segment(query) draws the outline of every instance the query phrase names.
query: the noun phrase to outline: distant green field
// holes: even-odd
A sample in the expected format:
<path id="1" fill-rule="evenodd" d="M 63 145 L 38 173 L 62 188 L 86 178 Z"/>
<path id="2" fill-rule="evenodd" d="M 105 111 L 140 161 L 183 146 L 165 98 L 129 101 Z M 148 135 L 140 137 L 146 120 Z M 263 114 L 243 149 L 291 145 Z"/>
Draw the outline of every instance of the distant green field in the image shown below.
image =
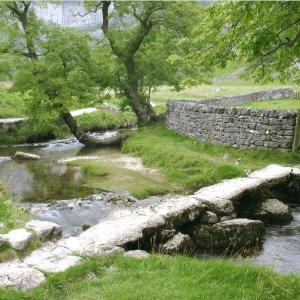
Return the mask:
<path id="1" fill-rule="evenodd" d="M 258 109 L 263 108 L 277 109 L 288 110 L 293 110 L 298 111 L 296 110 L 300 108 L 300 100 L 290 99 L 281 99 L 277 100 L 268 100 L 251 102 L 240 106 L 241 107 L 249 107 Z"/>

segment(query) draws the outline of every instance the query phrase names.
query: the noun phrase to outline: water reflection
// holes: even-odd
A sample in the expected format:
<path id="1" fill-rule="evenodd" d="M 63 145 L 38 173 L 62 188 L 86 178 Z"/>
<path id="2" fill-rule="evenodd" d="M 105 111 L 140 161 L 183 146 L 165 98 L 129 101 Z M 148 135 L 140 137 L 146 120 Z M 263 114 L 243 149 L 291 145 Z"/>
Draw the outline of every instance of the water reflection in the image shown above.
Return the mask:
<path id="1" fill-rule="evenodd" d="M 85 183 L 78 170 L 57 162 L 58 159 L 76 156 L 93 156 L 97 155 L 102 156 L 120 152 L 119 147 L 94 148 L 86 147 L 73 138 L 51 141 L 47 143 L 25 144 L 8 147 L 0 147 L 0 180 L 4 182 L 10 194 L 18 197 L 24 202 L 48 202 L 54 199 L 58 200 L 84 197 L 90 194 L 100 193 L 101 190 L 92 188 L 82 187 Z M 43 158 L 38 161 L 14 161 L 10 158 L 18 151 L 26 152 L 39 155 Z M 117 132 L 108 132 L 101 134 L 93 134 L 98 138 L 103 138 L 115 135 Z"/>
<path id="2" fill-rule="evenodd" d="M 300 261 L 299 257 L 300 243 L 300 212 L 293 212 L 293 219 L 290 224 L 284 225 L 279 224 L 267 226 L 266 231 L 265 242 L 264 240 L 263 248 L 255 257 L 250 259 L 252 261 L 256 264 L 261 265 L 267 265 L 283 273 L 287 273 L 292 272 L 300 274 Z"/>

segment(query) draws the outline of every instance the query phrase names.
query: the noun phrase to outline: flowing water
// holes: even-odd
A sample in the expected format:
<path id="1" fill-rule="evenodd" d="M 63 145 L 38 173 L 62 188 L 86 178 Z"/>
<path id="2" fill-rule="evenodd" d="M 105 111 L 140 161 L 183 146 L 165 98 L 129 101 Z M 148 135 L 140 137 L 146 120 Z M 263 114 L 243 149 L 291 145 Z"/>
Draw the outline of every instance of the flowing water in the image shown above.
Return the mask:
<path id="1" fill-rule="evenodd" d="M 120 148 L 91 148 L 85 147 L 74 138 L 70 138 L 43 143 L 18 145 L 11 147 L 0 147 L 0 181 L 4 182 L 10 193 L 21 201 L 33 203 L 33 205 L 49 207 L 54 200 L 61 200 L 67 203 L 71 199 L 81 199 L 90 195 L 102 193 L 104 191 L 84 187 L 84 180 L 76 169 L 70 168 L 64 163 L 58 163 L 58 159 L 77 156 L 100 156 L 109 155 L 120 152 Z M 292 272 L 300 274 L 300 213 L 294 211 L 292 223 L 284 224 L 268 225 L 264 242 L 262 248 L 248 259 L 258 265 L 264 264 L 272 267 L 279 272 L 286 273 Z M 102 201 L 96 201 L 91 202 L 85 201 L 82 205 L 74 209 L 47 209 L 42 213 L 34 215 L 32 218 L 56 222 L 61 225 L 65 233 L 75 236 L 82 232 L 82 225 L 86 223 L 93 225 L 97 223 L 100 218 L 104 218 L 108 213 L 117 208 L 127 208 L 121 204 L 113 204 Z M 42 159 L 38 161 L 13 161 L 12 156 L 18 151 L 40 155 Z M 108 131 L 107 133 L 97 134 L 97 138 L 105 138 L 117 133 Z M 150 199 L 146 199 L 145 203 L 160 200 L 154 197 Z"/>

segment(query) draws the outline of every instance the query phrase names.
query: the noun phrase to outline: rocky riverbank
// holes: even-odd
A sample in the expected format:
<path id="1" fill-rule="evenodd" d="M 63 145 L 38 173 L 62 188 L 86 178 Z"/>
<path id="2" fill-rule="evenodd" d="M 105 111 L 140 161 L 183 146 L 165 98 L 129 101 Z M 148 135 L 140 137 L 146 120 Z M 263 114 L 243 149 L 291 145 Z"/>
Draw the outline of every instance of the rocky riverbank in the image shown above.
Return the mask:
<path id="1" fill-rule="evenodd" d="M 265 216 L 269 215 L 268 223 L 280 215 L 282 219 L 290 220 L 291 212 L 288 206 L 282 202 L 279 206 L 279 200 L 271 202 L 266 197 L 278 186 L 297 189 L 296 181 L 300 179 L 300 169 L 271 165 L 261 170 L 254 172 L 243 178 L 225 180 L 218 184 L 201 189 L 193 195 L 182 197 L 171 197 L 146 206 L 118 209 L 109 214 L 106 218 L 99 220 L 98 224 L 89 228 L 76 237 L 72 236 L 61 236 L 61 227 L 53 223 L 34 220 L 25 225 L 28 229 L 19 229 L 1 237 L 1 244 L 9 243 L 13 247 L 20 250 L 26 248 L 33 236 L 32 229 L 41 240 L 46 241 L 42 249 L 36 250 L 23 260 L 18 260 L 0 264 L 0 286 L 8 286 L 28 290 L 36 286 L 45 280 L 44 272 L 62 272 L 71 266 L 83 262 L 81 255 L 88 256 L 101 256 L 116 252 L 123 253 L 128 250 L 143 250 L 147 252 L 159 252 L 169 254 L 182 253 L 190 253 L 197 248 L 211 249 L 231 247 L 237 249 L 247 246 L 255 245 L 263 241 Z M 262 203 L 259 211 L 266 211 L 259 216 L 254 209 L 251 218 L 240 218 L 241 205 L 250 202 Z"/>

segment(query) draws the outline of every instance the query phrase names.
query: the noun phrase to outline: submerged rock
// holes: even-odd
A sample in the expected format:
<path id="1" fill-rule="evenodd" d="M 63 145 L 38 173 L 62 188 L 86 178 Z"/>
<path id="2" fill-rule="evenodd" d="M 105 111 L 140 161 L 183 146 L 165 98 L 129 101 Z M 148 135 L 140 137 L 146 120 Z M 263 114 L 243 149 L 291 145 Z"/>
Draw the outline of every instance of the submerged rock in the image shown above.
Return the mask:
<path id="1" fill-rule="evenodd" d="M 41 156 L 33 154 L 17 151 L 13 157 L 13 160 L 40 160 L 41 158 Z"/>

